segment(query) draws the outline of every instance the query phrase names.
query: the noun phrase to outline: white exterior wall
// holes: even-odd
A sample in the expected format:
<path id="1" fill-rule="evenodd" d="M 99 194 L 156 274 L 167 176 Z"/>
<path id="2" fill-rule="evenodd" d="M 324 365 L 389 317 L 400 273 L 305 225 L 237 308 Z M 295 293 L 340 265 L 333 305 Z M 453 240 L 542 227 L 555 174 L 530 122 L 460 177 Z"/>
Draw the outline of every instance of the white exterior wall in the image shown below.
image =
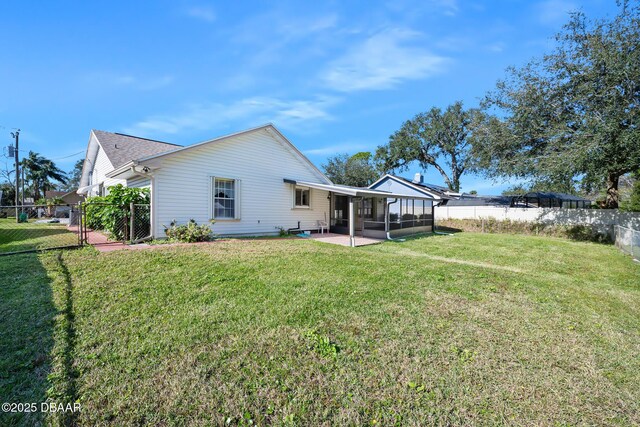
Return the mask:
<path id="1" fill-rule="evenodd" d="M 640 213 L 622 212 L 616 210 L 549 208 L 528 208 L 469 206 L 454 206 L 450 207 L 446 206 L 435 207 L 435 213 L 436 225 L 438 220 L 453 219 L 489 219 L 534 222 L 564 225 L 584 224 L 593 226 L 600 232 L 612 233 L 613 225 L 620 225 L 640 231 Z"/>
<path id="2" fill-rule="evenodd" d="M 105 188 L 119 184 L 126 185 L 126 181 L 121 179 L 106 178 L 106 174 L 110 172 L 114 169 L 110 161 L 101 147 L 99 147 L 93 163 L 92 173 L 90 185 L 98 184 L 102 183 Z M 99 187 L 97 186 L 90 189 L 88 196 L 94 196 L 99 195 Z"/>
<path id="3" fill-rule="evenodd" d="M 144 177 L 134 177 L 136 178 L 127 179 L 126 182 L 126 186 L 132 188 L 149 188 L 151 184 L 150 178 Z"/>
<path id="4" fill-rule="evenodd" d="M 389 178 L 379 183 L 373 188 L 382 191 L 386 191 L 391 192 L 397 194 L 402 194 L 412 196 L 416 196 L 423 197 L 428 196 L 424 193 L 416 190 L 407 185 L 405 185 L 394 180 Z M 428 200 L 424 200 L 428 206 L 432 206 L 433 202 Z"/>
<path id="5" fill-rule="evenodd" d="M 153 225 L 155 237 L 164 237 L 164 225 L 168 225 L 174 219 L 181 224 L 193 219 L 200 224 L 206 224 L 212 217 L 211 207 L 212 201 L 211 176 L 240 180 L 239 197 L 240 220 L 217 220 L 212 229 L 214 233 L 222 235 L 237 235 L 274 234 L 279 232 L 275 227 L 294 228 L 300 220 L 302 229 L 316 229 L 318 220 L 329 220 L 328 192 L 314 189 L 310 189 L 310 209 L 293 209 L 293 186 L 284 182 L 284 178 L 324 183 L 323 179 L 287 145 L 280 142 L 264 130 L 246 133 L 161 158 L 161 162 L 154 175 L 152 200 L 154 215 Z"/>

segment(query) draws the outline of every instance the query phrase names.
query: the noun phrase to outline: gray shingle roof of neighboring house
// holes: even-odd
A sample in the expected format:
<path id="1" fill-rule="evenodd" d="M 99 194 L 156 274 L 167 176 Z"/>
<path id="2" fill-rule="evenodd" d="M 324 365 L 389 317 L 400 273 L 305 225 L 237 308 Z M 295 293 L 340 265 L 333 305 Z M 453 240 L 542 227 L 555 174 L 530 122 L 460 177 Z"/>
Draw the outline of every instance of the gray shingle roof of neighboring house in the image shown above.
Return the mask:
<path id="1" fill-rule="evenodd" d="M 445 202 L 446 206 L 511 206 L 512 202 L 512 196 L 464 196 L 458 199 L 452 199 Z"/>
<path id="2" fill-rule="evenodd" d="M 564 193 L 550 192 L 530 192 L 518 197 L 523 198 L 530 198 L 551 199 L 555 199 L 573 201 L 589 201 L 591 200 L 578 196 Z"/>
<path id="3" fill-rule="evenodd" d="M 403 177 L 394 175 L 395 177 L 412 184 L 429 190 L 437 193 L 443 198 L 447 198 L 446 191 L 448 191 L 448 188 L 438 185 L 421 182 L 417 182 L 413 180 Z"/>
<path id="4" fill-rule="evenodd" d="M 133 160 L 176 149 L 180 145 L 148 139 L 133 136 L 119 133 L 114 133 L 97 130 L 93 131 L 105 153 L 115 169 Z"/>

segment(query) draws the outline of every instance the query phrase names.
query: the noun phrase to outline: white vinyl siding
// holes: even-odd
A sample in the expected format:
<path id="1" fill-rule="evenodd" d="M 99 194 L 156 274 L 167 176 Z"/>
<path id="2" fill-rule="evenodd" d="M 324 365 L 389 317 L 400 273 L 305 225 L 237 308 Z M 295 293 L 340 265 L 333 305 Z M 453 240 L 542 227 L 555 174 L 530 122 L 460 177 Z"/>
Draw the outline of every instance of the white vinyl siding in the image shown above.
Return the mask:
<path id="1" fill-rule="evenodd" d="M 145 176 L 136 176 L 136 177 L 128 179 L 127 178 L 126 185 L 127 187 L 134 188 L 149 188 L 151 184 L 150 180 L 151 179 Z"/>
<path id="2" fill-rule="evenodd" d="M 317 173 L 287 145 L 274 137 L 265 129 L 261 129 L 157 159 L 154 181 L 155 210 L 154 232 L 157 237 L 164 237 L 163 224 L 167 225 L 174 219 L 179 223 L 185 223 L 192 218 L 205 225 L 212 217 L 212 198 L 213 188 L 212 177 L 229 178 L 241 183 L 236 199 L 236 221 L 218 221 L 211 227 L 214 233 L 221 235 L 277 234 L 277 227 L 290 228 L 298 227 L 298 221 L 303 229 L 316 229 L 318 220 L 329 220 L 328 192 L 320 190 L 310 192 L 310 209 L 292 209 L 292 185 L 284 182 L 284 178 L 296 180 L 326 183 Z"/>
<path id="3" fill-rule="evenodd" d="M 106 174 L 110 172 L 114 169 L 111 163 L 103 150 L 99 147 L 94 160 L 93 158 L 93 167 L 90 173 L 91 179 L 90 185 L 98 184 L 102 184 L 103 194 L 108 193 L 108 187 L 118 184 L 126 185 L 126 180 L 107 178 Z M 90 190 L 89 195 L 93 196 L 98 195 L 100 188 L 97 186 Z"/>

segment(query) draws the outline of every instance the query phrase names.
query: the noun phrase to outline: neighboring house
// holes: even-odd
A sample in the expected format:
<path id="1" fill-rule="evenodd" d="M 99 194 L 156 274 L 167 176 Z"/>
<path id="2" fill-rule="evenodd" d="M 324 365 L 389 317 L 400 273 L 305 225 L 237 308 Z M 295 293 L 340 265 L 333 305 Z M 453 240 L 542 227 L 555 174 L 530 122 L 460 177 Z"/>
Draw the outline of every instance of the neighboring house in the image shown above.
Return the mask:
<path id="1" fill-rule="evenodd" d="M 86 194 L 101 194 L 117 183 L 132 187 L 149 186 L 151 195 L 151 232 L 154 237 L 164 237 L 164 229 L 173 219 L 182 224 L 192 219 L 201 224 L 215 220 L 214 232 L 221 235 L 254 235 L 277 234 L 279 229 L 317 230 L 325 221 L 333 232 L 382 238 L 430 230 L 433 218 L 430 200 L 435 198 L 434 194 L 398 192 L 335 185 L 271 124 L 262 126 L 184 147 L 126 135 L 97 131 L 91 132 L 79 193 Z M 412 201 L 410 211 L 408 201 Z"/>
<path id="2" fill-rule="evenodd" d="M 64 204 L 75 205 L 82 201 L 83 197 L 77 193 L 77 190 L 67 191 L 69 192 L 62 191 L 58 191 L 50 190 L 45 192 L 45 198 L 48 199 L 58 198 L 62 199 Z"/>
<path id="3" fill-rule="evenodd" d="M 479 196 L 463 195 L 458 198 L 446 201 L 443 205 L 450 207 L 507 207 L 530 208 L 565 208 L 569 209 L 578 208 L 587 208 L 591 206 L 591 201 L 587 199 L 577 196 L 563 193 L 547 192 L 532 192 L 520 195 L 500 196 Z"/>
<path id="4" fill-rule="evenodd" d="M 451 197 L 450 193 L 443 187 L 424 183 L 422 174 L 416 173 L 413 180 L 389 174 L 385 175 L 369 186 L 370 189 L 424 198 L 420 200 L 400 199 L 395 203 L 389 204 L 390 227 L 397 234 L 407 234 L 414 232 L 414 228 L 418 227 L 420 231 L 433 231 L 434 222 L 434 206 L 439 205 Z M 409 229 L 409 233 L 402 233 L 402 229 Z"/>
<path id="5" fill-rule="evenodd" d="M 455 207 L 479 206 L 488 207 L 513 207 L 513 196 L 478 196 L 466 195 L 459 198 L 446 201 L 442 206 Z"/>

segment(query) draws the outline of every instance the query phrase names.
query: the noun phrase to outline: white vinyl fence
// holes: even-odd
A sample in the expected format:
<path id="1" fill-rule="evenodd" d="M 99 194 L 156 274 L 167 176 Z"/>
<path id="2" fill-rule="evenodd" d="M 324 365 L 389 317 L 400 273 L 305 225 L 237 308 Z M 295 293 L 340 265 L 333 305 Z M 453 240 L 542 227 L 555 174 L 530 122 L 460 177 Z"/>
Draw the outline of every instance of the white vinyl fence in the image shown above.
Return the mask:
<path id="1" fill-rule="evenodd" d="M 634 212 L 623 212 L 613 209 L 577 209 L 555 208 L 526 208 L 471 206 L 441 206 L 435 208 L 435 214 L 436 226 L 438 220 L 455 219 L 489 219 L 533 222 L 558 225 L 590 225 L 597 231 L 614 237 L 615 233 L 614 229 L 616 225 L 640 231 L 640 213 Z"/>
<path id="2" fill-rule="evenodd" d="M 624 252 L 632 256 L 636 260 L 640 261 L 640 231 L 634 230 L 626 227 L 620 226 L 615 226 L 614 232 L 615 234 L 615 245 Z"/>

